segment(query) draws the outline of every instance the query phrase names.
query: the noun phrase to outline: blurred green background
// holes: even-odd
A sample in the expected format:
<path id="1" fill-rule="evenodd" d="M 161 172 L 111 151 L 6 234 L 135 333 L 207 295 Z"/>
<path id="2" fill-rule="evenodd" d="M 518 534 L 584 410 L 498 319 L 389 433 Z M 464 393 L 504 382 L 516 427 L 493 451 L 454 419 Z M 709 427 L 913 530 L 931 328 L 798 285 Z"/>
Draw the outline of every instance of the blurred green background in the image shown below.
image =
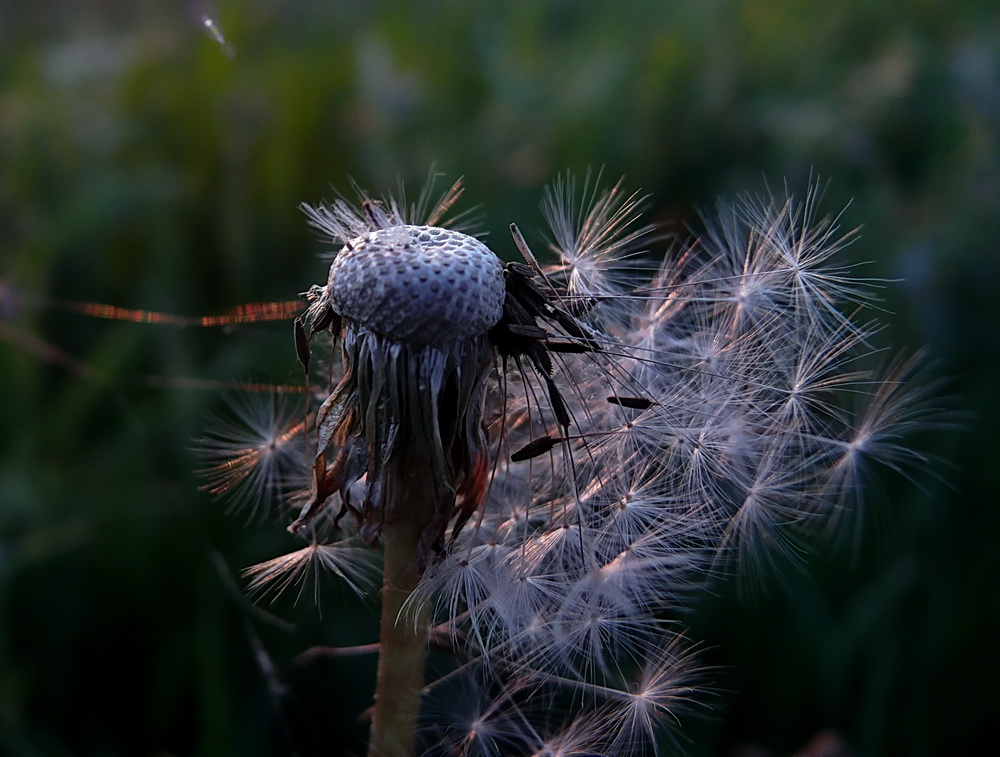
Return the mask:
<path id="1" fill-rule="evenodd" d="M 370 700 L 372 660 L 296 664 L 295 655 L 312 645 L 368 643 L 377 633 L 362 606 L 334 584 L 321 586 L 321 613 L 305 598 L 260 606 L 286 623 L 256 616 L 232 585 L 242 568 L 290 548 L 280 524 L 245 522 L 199 491 L 191 448 L 222 393 L 142 385 L 141 377 L 284 380 L 299 378 L 287 323 L 208 331 L 93 320 L 49 307 L 54 299 L 78 299 L 189 314 L 213 313 L 246 301 L 287 300 L 326 276 L 322 247 L 295 206 L 350 192 L 349 178 L 381 194 L 403 177 L 416 187 L 432 165 L 467 184 L 465 206 L 479 205 L 497 251 L 512 254 L 504 227 L 515 220 L 540 249 L 538 200 L 543 185 L 562 171 L 604 166 L 606 176 L 650 192 L 652 217 L 679 232 L 717 197 L 787 185 L 801 195 L 813 173 L 830 180 L 823 207 L 864 232 L 848 252 L 872 276 L 904 279 L 885 290 L 886 344 L 927 348 L 952 407 L 968 414 L 964 432 L 930 434 L 918 443 L 939 458 L 910 482 L 888 475 L 868 499 L 873 511 L 859 544 L 830 545 L 768 595 L 739 602 L 734 587 L 722 587 L 691 620 L 708 662 L 720 667 L 711 716 L 686 728 L 692 755 L 791 755 L 820 733 L 835 732 L 855 756 L 985 754 L 998 748 L 1000 629 L 997 392 L 1000 363 L 1000 11 L 995 0 L 789 0 L 684 0 L 622 3 L 438 0 L 419 2 L 2 2 L 0 21 L 0 755 L 181 755 L 358 754 L 365 734 L 357 716 Z M 228 41 L 220 46 L 198 23 L 203 13 L 213 16 Z"/>

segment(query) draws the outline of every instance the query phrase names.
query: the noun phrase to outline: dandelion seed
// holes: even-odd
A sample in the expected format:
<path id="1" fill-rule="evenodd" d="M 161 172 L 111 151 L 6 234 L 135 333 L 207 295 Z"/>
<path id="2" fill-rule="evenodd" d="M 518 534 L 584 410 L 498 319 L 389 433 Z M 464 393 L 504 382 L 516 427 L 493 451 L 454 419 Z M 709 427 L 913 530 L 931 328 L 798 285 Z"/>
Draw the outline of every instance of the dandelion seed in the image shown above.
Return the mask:
<path id="1" fill-rule="evenodd" d="M 550 271 L 566 280 L 567 296 L 594 299 L 626 292 L 634 282 L 631 260 L 638 252 L 638 247 L 653 240 L 654 227 L 636 225 L 644 198 L 637 193 L 623 195 L 621 180 L 608 190 L 602 189 L 600 173 L 595 178 L 588 173 L 579 192 L 574 178 L 569 174 L 557 180 L 542 200 L 542 209 L 554 237 L 550 248 L 560 257 L 560 263 Z"/>
<path id="2" fill-rule="evenodd" d="M 280 398 L 270 394 L 230 396 L 228 412 L 214 417 L 197 443 L 196 451 L 203 464 L 200 473 L 208 480 L 203 488 L 217 496 L 227 496 L 235 510 L 247 510 L 251 518 L 266 511 L 276 502 L 280 502 L 296 493 L 302 487 L 304 423 L 295 419 L 296 412 Z"/>
<path id="3" fill-rule="evenodd" d="M 318 602 L 319 590 L 319 579 L 324 571 L 338 577 L 353 591 L 360 596 L 369 596 L 377 585 L 378 571 L 375 565 L 373 553 L 362 544 L 345 540 L 330 544 L 315 542 L 304 548 L 272 559 L 251 567 L 245 571 L 245 576 L 251 579 L 247 589 L 254 594 L 271 594 L 276 597 L 297 584 L 302 588 L 310 578 L 314 583 L 314 595 Z"/>

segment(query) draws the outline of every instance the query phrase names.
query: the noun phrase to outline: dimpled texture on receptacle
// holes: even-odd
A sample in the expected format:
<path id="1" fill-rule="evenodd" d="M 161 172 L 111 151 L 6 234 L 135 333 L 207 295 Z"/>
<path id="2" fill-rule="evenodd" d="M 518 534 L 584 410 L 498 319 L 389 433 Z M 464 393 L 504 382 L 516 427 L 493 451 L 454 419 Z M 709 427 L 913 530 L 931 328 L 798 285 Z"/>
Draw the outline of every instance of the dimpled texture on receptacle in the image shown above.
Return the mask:
<path id="1" fill-rule="evenodd" d="M 331 266 L 328 287 L 330 302 L 340 315 L 373 332 L 401 342 L 436 345 L 485 334 L 501 317 L 505 294 L 502 263 L 492 251 L 476 238 L 449 229 L 427 226 L 401 225 L 366 233 L 352 240 L 341 249 Z"/>

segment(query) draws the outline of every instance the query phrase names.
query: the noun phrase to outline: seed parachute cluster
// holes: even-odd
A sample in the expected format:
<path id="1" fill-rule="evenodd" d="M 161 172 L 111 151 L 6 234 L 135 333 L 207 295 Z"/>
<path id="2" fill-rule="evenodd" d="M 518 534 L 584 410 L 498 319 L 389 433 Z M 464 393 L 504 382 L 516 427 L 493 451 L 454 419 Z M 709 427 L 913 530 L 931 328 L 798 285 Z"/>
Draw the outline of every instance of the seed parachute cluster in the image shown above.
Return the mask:
<path id="1" fill-rule="evenodd" d="M 384 526 L 405 516 L 405 467 L 418 459 L 429 466 L 435 504 L 420 533 L 421 578 L 399 622 L 430 616 L 430 638 L 444 641 L 454 666 L 425 687 L 422 730 L 427 755 L 627 755 L 661 753 L 687 715 L 703 706 L 708 683 L 678 622 L 694 591 L 722 572 L 753 583 L 858 510 L 861 476 L 874 461 L 899 468 L 920 458 L 900 440 L 931 417 L 908 380 L 913 360 L 873 361 L 872 286 L 836 257 L 852 235 L 839 235 L 835 218 L 816 218 L 814 188 L 801 204 L 786 198 L 749 198 L 719 207 L 698 238 L 652 259 L 643 249 L 663 239 L 639 219 L 643 198 L 567 177 L 553 184 L 542 204 L 550 230 L 547 256 L 535 256 L 515 226 L 512 243 L 487 244 L 444 220 L 460 192 L 457 184 L 436 203 L 363 200 L 359 210 L 344 201 L 305 210 L 312 225 L 338 247 L 326 286 L 313 286 L 296 338 L 310 377 L 331 376 L 333 388 L 312 386 L 307 421 L 294 433 L 267 432 L 276 445 L 300 444 L 308 427 L 312 473 L 305 489 L 282 500 L 297 513 L 290 528 L 309 542 L 301 551 L 250 569 L 253 588 L 280 590 L 313 567 L 330 568 L 360 592 L 373 592 L 374 571 L 361 544 L 378 545 Z M 212 488 L 225 490 L 223 455 L 238 449 L 215 436 Z M 238 456 L 232 475 L 248 477 L 256 457 Z M 273 466 L 255 478 L 280 493 Z"/>

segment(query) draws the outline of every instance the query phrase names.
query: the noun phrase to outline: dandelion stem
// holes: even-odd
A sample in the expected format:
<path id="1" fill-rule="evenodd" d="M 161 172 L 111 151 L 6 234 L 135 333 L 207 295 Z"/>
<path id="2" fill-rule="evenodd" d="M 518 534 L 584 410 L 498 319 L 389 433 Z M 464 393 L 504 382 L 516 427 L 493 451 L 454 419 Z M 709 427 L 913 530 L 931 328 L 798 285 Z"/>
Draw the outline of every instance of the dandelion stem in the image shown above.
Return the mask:
<path id="1" fill-rule="evenodd" d="M 396 500 L 388 509 L 403 514 L 397 521 L 383 524 L 384 559 L 379 660 L 372 725 L 368 757 L 405 757 L 414 754 L 428 638 L 428 611 L 427 606 L 402 608 L 420 579 L 426 555 L 421 555 L 421 532 L 430 520 L 434 507 L 433 489 L 428 474 L 430 467 L 419 455 L 414 455 L 402 469 L 401 486 L 389 496 Z"/>

